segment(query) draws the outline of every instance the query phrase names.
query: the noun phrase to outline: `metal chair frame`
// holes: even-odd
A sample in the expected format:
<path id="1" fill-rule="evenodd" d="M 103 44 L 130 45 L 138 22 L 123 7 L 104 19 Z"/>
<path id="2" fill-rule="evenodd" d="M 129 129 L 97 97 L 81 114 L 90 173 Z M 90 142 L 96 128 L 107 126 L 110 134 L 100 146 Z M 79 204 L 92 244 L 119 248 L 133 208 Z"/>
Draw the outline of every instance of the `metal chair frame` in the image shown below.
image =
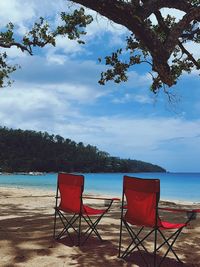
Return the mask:
<path id="1" fill-rule="evenodd" d="M 53 238 L 58 240 L 62 238 L 63 236 L 67 235 L 73 244 L 75 244 L 70 232 L 69 231 L 71 228 L 77 235 L 78 240 L 77 245 L 79 246 L 85 244 L 85 243 L 91 235 L 93 233 L 97 236 L 100 241 L 102 241 L 101 235 L 100 235 L 98 229 L 97 231 L 97 226 L 100 221 L 105 214 L 107 213 L 111 206 L 114 200 L 119 200 L 116 198 L 111 198 L 87 197 L 83 196 L 84 184 L 84 176 L 82 176 L 83 178 L 83 186 L 81 187 L 80 202 L 80 209 L 78 213 L 74 213 L 66 212 L 64 211 L 59 209 L 59 207 L 58 202 L 60 198 L 59 185 L 59 178 L 57 184 L 56 197 L 56 201 L 54 217 L 54 221 Z M 84 209 L 83 199 L 105 200 L 109 200 L 109 204 L 105 210 L 100 214 L 87 214 Z M 59 233 L 60 234 L 56 234 L 57 217 L 59 217 L 60 221 L 62 222 L 63 228 Z M 88 227 L 87 228 L 84 232 L 80 231 L 82 230 L 82 221 L 84 221 Z M 66 175 L 71 175 L 72 179 L 77 177 L 73 174 L 68 174 Z M 94 221 L 90 218 L 94 216 L 98 216 Z M 78 224 L 75 228 L 75 222 L 78 222 Z M 58 174 L 61 175 L 63 174 Z M 71 216 L 70 218 L 68 217 Z"/>
<path id="2" fill-rule="evenodd" d="M 158 214 L 158 210 L 161 209 L 165 211 L 180 212 L 184 212 L 187 210 L 175 209 L 159 208 L 158 205 L 160 197 L 160 191 L 156 192 L 155 221 L 154 226 L 143 238 L 139 236 L 146 227 L 145 225 L 140 227 L 139 231 L 136 234 L 134 229 L 133 231 L 133 226 L 125 220 L 124 216 L 124 212 L 129 207 L 125 203 L 125 189 L 123 184 L 122 200 L 121 215 L 120 233 L 119 246 L 119 252 L 118 257 L 124 259 L 132 253 L 136 249 L 138 250 L 146 265 L 149 266 L 144 256 L 140 247 L 147 253 L 151 254 L 144 245 L 143 241 L 151 235 L 154 234 L 153 265 L 155 267 L 160 267 L 163 262 L 166 258 L 169 252 L 172 252 L 178 262 L 182 263 L 182 262 L 177 255 L 173 248 L 175 242 L 185 226 L 194 218 L 194 214 L 200 211 L 196 210 L 188 211 L 187 212 L 190 212 L 190 215 L 185 223 L 185 225 L 179 228 L 168 237 L 164 235 L 158 224 L 158 220 L 159 216 Z M 127 247 L 123 253 L 121 253 L 122 239 L 122 233 L 123 225 L 124 225 L 128 233 L 131 238 L 131 243 Z M 157 259 L 156 255 L 160 248 L 165 245 L 169 246 L 159 264 L 157 266 Z M 159 245 L 157 243 L 157 238 L 158 232 L 164 241 Z M 129 177 L 127 178 L 132 178 L 141 179 L 143 178 Z M 147 179 L 150 180 L 155 180 L 153 179 Z M 167 231 L 166 229 L 163 231 Z"/>

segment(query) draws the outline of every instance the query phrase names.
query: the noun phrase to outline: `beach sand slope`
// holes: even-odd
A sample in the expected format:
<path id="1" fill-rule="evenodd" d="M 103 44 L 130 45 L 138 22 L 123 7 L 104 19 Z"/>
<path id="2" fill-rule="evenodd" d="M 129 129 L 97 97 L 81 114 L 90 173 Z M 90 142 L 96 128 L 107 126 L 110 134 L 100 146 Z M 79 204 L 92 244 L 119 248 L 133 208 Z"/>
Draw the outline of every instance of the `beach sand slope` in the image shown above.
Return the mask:
<path id="1" fill-rule="evenodd" d="M 145 265 L 138 252 L 135 252 L 125 261 L 117 257 L 118 251 L 120 216 L 120 212 L 119 203 L 115 202 L 109 213 L 102 220 L 99 230 L 104 240 L 103 242 L 99 241 L 96 237 L 91 237 L 83 247 L 75 247 L 66 237 L 61 241 L 54 241 L 52 237 L 53 233 L 54 203 L 54 192 L 50 191 L 16 188 L 5 188 L 1 187 L 0 190 L 0 250 L 0 266 L 5 267 L 19 266 L 36 267 L 70 266 L 93 267 L 111 266 L 115 267 L 136 266 L 143 267 Z M 177 253 L 184 262 L 184 267 L 200 267 L 200 216 L 191 223 L 190 227 L 183 232 L 176 244 L 175 248 Z M 162 266 L 176 267 L 180 266 L 170 253 Z M 171 203 L 172 202 L 162 202 L 162 206 L 181 207 L 191 207 L 191 205 Z M 177 220 L 181 220 L 180 215 L 171 213 L 166 215 L 170 218 L 174 216 Z M 152 262 L 153 257 L 151 256 L 145 256 L 148 262 Z M 150 248 L 152 245 L 151 239 L 146 245 Z M 105 203 L 99 202 L 95 206 L 103 205 Z M 127 241 L 128 237 L 125 233 L 125 244 Z M 196 208 L 200 206 L 192 204 L 192 207 Z M 160 255 L 157 260 L 161 260 Z"/>

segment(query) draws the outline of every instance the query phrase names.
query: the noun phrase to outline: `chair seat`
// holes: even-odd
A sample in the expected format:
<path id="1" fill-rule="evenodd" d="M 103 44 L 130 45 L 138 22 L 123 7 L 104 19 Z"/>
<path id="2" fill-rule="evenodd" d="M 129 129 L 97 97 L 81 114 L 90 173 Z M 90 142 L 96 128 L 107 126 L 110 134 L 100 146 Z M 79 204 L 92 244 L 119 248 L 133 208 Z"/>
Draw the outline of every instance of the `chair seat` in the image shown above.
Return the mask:
<path id="1" fill-rule="evenodd" d="M 83 213 L 89 215 L 95 215 L 102 214 L 106 211 L 105 210 L 99 209 L 95 209 L 86 205 L 83 205 Z"/>
<path id="2" fill-rule="evenodd" d="M 166 221 L 162 221 L 160 222 L 161 226 L 159 227 L 161 230 L 170 229 L 178 229 L 186 226 L 188 224 L 184 223 L 173 223 Z"/>
<path id="3" fill-rule="evenodd" d="M 99 209 L 95 209 L 89 206 L 85 205 L 83 205 L 83 207 L 82 214 L 91 215 L 97 215 L 102 214 L 107 210 Z M 60 206 L 59 209 L 59 210 L 69 213 L 73 213 L 75 212 L 77 214 L 80 212 L 78 211 L 67 209 L 65 208 Z"/>

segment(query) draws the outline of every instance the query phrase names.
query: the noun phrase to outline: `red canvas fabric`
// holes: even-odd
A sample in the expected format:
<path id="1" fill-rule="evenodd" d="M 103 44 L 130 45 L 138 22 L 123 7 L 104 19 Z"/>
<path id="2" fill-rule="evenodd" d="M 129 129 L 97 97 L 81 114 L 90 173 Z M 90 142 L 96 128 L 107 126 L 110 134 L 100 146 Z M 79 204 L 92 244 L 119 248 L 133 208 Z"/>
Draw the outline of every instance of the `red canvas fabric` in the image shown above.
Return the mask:
<path id="1" fill-rule="evenodd" d="M 84 185 L 84 176 L 82 175 L 71 174 L 65 173 L 59 173 L 58 176 L 58 185 L 66 185 L 71 186 L 69 185 L 74 186 L 78 186 L 83 187 Z"/>
<path id="2" fill-rule="evenodd" d="M 160 181 L 157 179 L 144 179 L 132 177 L 124 176 L 124 193 L 126 197 L 127 205 L 123 206 L 127 210 L 124 217 L 127 222 L 134 225 L 150 227 L 156 227 L 156 210 L 160 195 Z M 157 220 L 157 225 L 161 230 L 170 229 L 178 229 L 187 225 L 184 223 L 173 223 L 165 221 L 161 221 L 158 215 Z M 172 209 L 164 208 L 164 210 L 168 210 L 173 211 Z"/>
<path id="3" fill-rule="evenodd" d="M 58 177 L 58 188 L 60 192 L 60 202 L 59 209 L 60 209 L 66 212 L 80 213 L 81 205 L 81 198 L 83 190 L 84 181 L 84 177 L 80 175 L 68 174 L 64 174 L 60 173 Z"/>
<path id="4" fill-rule="evenodd" d="M 106 211 L 105 210 L 97 209 L 95 209 L 86 205 L 82 205 L 81 200 L 82 202 L 82 195 L 84 183 L 84 177 L 81 175 L 68 174 L 64 173 L 60 173 L 58 177 L 58 186 L 60 194 L 60 202 L 59 209 L 65 212 L 72 213 L 80 213 L 90 215 L 97 215 L 102 214 Z M 81 205 L 82 207 L 82 212 L 81 209 Z"/>
<path id="5" fill-rule="evenodd" d="M 172 248 L 176 240 L 181 232 L 188 223 L 193 219 L 192 216 L 196 213 L 191 211 L 186 213 L 187 217 L 185 223 L 176 223 L 163 220 L 159 217 L 158 210 L 175 211 L 171 208 L 158 208 L 158 206 L 160 195 L 160 180 L 156 179 L 147 179 L 132 177 L 124 176 L 122 200 L 121 223 L 120 231 L 119 250 L 119 257 L 124 259 L 132 253 L 136 249 L 140 251 L 140 245 L 148 254 L 149 252 L 143 244 L 143 243 L 150 235 L 154 234 L 154 243 L 153 256 L 154 254 L 153 266 L 157 266 L 162 264 L 164 260 L 167 256 L 169 252 L 173 253 L 177 260 L 181 263 L 181 261 L 175 252 Z M 124 251 L 122 244 L 123 224 L 125 226 L 128 233 L 131 238 L 131 242 Z M 168 246 L 162 259 L 158 265 L 156 254 L 162 247 L 167 245 Z M 148 227 L 150 228 L 148 232 L 142 235 L 143 228 Z M 158 238 L 158 234 L 162 236 L 161 244 L 157 244 Z M 164 233 L 165 230 L 170 230 L 171 234 L 169 232 L 165 238 Z M 181 209 L 177 209 L 178 212 L 183 212 Z M 145 261 L 147 266 L 149 264 Z M 138 226 L 135 230 L 135 226 Z M 196 211 L 198 212 L 198 208 Z"/>
<path id="6" fill-rule="evenodd" d="M 98 231 L 97 226 L 103 216 L 107 213 L 110 208 L 112 204 L 114 199 L 102 198 L 87 197 L 83 197 L 84 183 L 84 176 L 80 175 L 71 174 L 63 173 L 59 173 L 58 177 L 56 195 L 56 200 L 54 220 L 54 232 L 53 236 L 58 240 L 62 238 L 67 235 L 71 240 L 71 241 L 75 246 L 75 242 L 79 246 L 84 244 L 93 233 L 97 238 L 102 241 L 102 239 Z M 106 205 L 109 199 L 109 204 L 101 209 L 97 209 L 83 204 L 83 198 L 106 200 Z M 77 243 L 71 236 L 71 229 L 77 236 Z M 63 227 L 61 231 L 60 226 L 56 222 L 58 218 L 60 222 L 62 222 Z M 85 226 L 81 227 L 84 222 Z M 59 229 L 59 235 L 57 233 Z"/>
<path id="7" fill-rule="evenodd" d="M 127 211 L 125 215 L 125 220 L 132 224 L 151 227 L 155 226 L 156 218 L 156 209 L 159 193 L 160 188 L 160 184 L 158 179 L 141 179 L 132 177 L 124 176 L 124 192 L 126 197 L 127 203 Z"/>
<path id="8" fill-rule="evenodd" d="M 126 221 L 132 224 L 151 227 L 155 226 L 156 216 L 156 194 L 154 193 L 148 193 L 138 192 L 131 190 L 126 190 L 125 192 L 127 203 L 127 211 L 125 215 L 125 217 Z"/>
<path id="9" fill-rule="evenodd" d="M 124 189 L 125 189 L 133 190 L 138 192 L 155 193 L 160 193 L 160 180 L 158 179 L 147 179 L 134 177 L 124 176 Z"/>
<path id="10" fill-rule="evenodd" d="M 170 229 L 178 229 L 187 225 L 188 224 L 182 223 L 173 223 L 165 221 L 161 221 L 160 228 L 162 230 L 163 230 L 167 229 L 165 230 Z"/>
<path id="11" fill-rule="evenodd" d="M 76 186 L 72 186 L 68 187 L 61 185 L 59 189 L 60 193 L 61 199 L 60 203 L 59 208 L 60 209 L 67 212 L 80 213 L 81 201 L 81 188 Z"/>
<path id="12" fill-rule="evenodd" d="M 82 213 L 84 214 L 91 215 L 99 215 L 104 213 L 105 211 L 106 210 L 95 209 L 90 207 L 86 205 L 83 205 Z"/>

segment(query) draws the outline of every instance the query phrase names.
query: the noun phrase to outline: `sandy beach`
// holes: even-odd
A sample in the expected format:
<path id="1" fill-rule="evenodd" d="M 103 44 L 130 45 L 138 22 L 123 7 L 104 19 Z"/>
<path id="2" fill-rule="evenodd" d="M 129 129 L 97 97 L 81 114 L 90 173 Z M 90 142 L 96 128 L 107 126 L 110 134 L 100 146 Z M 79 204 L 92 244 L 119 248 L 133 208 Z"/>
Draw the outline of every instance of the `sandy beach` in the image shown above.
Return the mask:
<path id="1" fill-rule="evenodd" d="M 118 253 L 118 249 L 120 216 L 119 202 L 115 202 L 107 216 L 102 219 L 99 229 L 104 241 L 102 242 L 95 237 L 91 237 L 84 246 L 80 247 L 73 246 L 69 240 L 55 241 L 52 237 L 53 232 L 54 200 L 55 192 L 35 189 L 11 188 L 6 188 L 0 187 L 1 206 L 0 219 L 0 266 L 4 267 L 21 266 L 60 266 L 81 266 L 85 267 L 120 266 L 137 266 L 141 267 L 145 266 L 143 261 L 136 251 L 125 261 L 117 257 Z M 181 235 L 175 246 L 177 253 L 184 262 L 184 267 L 195 267 L 200 266 L 200 213 L 196 220 L 192 221 L 189 227 Z M 179 203 L 160 201 L 162 206 L 193 208 L 200 208 L 200 204 Z M 162 266 L 176 267 L 180 266 L 170 253 Z M 174 218 L 180 220 L 180 214 L 167 213 L 168 219 Z M 103 207 L 105 202 L 99 201 L 94 205 Z M 151 254 L 146 260 L 153 262 Z M 151 241 L 147 246 L 151 247 Z"/>

